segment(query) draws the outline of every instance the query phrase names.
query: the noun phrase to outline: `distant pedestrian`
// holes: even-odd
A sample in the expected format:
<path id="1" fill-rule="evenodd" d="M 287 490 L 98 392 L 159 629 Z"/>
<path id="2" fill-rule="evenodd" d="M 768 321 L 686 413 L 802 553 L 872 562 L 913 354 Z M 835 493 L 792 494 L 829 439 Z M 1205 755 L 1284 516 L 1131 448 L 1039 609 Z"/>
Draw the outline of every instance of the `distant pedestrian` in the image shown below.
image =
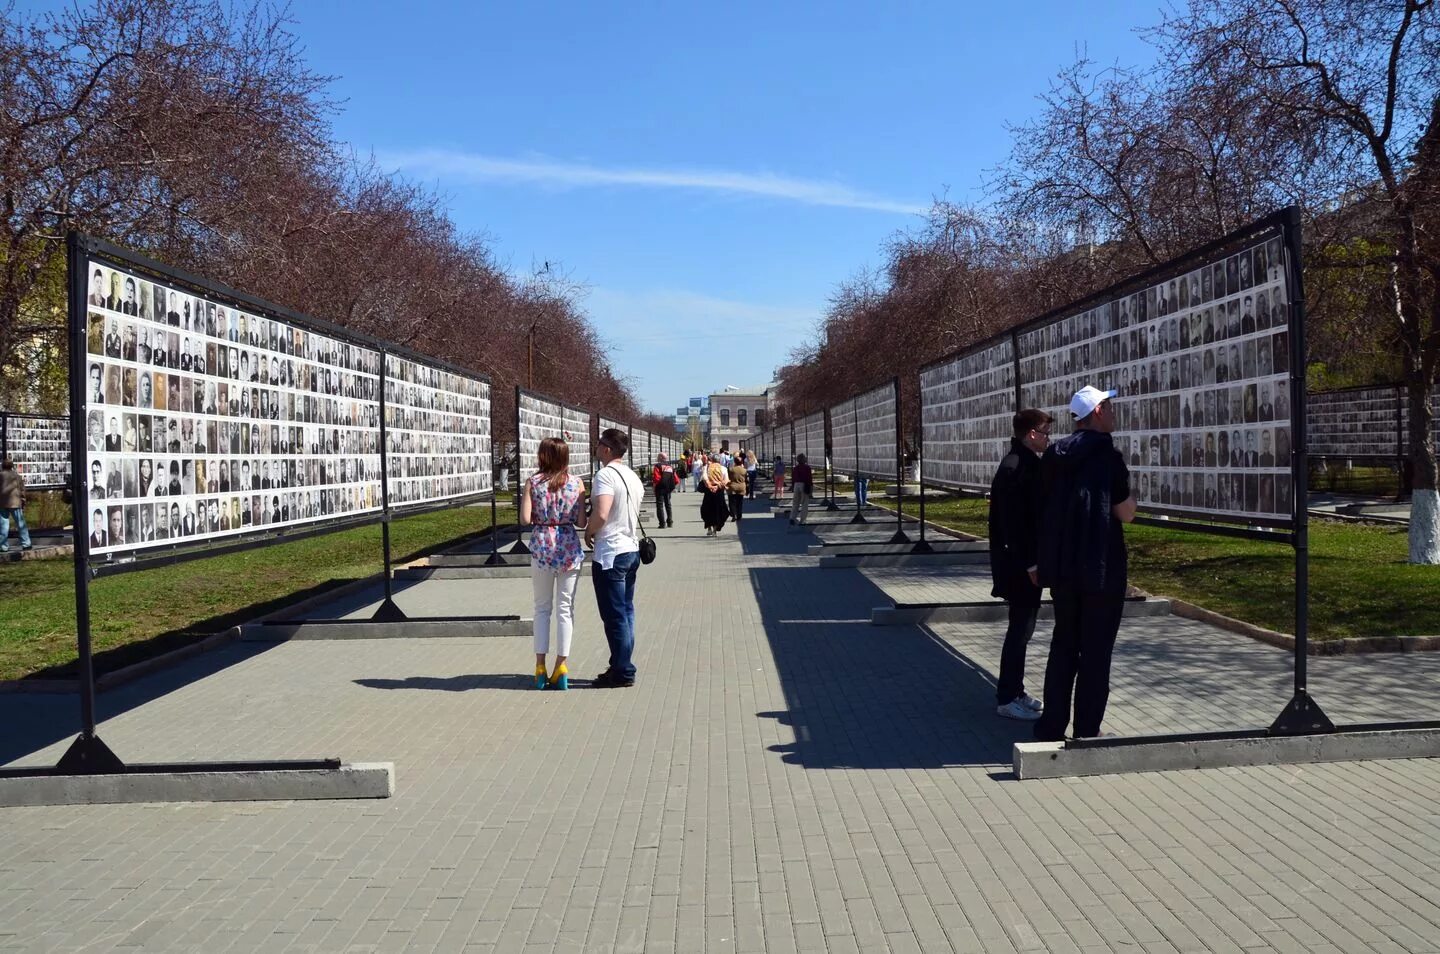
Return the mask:
<path id="1" fill-rule="evenodd" d="M 32 542 L 24 516 L 25 496 L 25 484 L 22 476 L 15 468 L 13 461 L 6 459 L 0 462 L 0 552 L 9 552 L 9 527 L 12 516 L 16 522 L 22 550 L 27 551 L 32 549 Z"/>
<path id="2" fill-rule="evenodd" d="M 678 489 L 683 493 L 689 492 L 690 457 L 691 455 L 687 453 L 675 462 L 676 474 L 678 481 Z"/>
<path id="3" fill-rule="evenodd" d="M 694 480 L 694 487 L 697 492 L 702 492 L 708 464 L 705 453 L 700 452 L 696 452 L 691 463 L 691 474 Z"/>
<path id="4" fill-rule="evenodd" d="M 539 470 L 527 480 L 519 506 L 520 523 L 531 525 L 531 573 L 534 603 L 535 688 L 568 689 L 567 661 L 571 646 L 573 627 L 573 602 L 585 554 L 576 530 L 586 526 L 584 483 L 579 477 L 571 475 L 568 470 L 569 446 L 562 438 L 548 437 L 541 441 L 537 454 Z M 555 669 L 547 676 L 546 657 L 550 647 L 550 623 L 553 614 L 556 639 Z"/>
<path id="5" fill-rule="evenodd" d="M 745 455 L 745 465 L 747 477 L 747 483 L 746 496 L 750 499 L 754 499 L 755 493 L 755 487 L 758 477 L 758 460 L 753 450 L 748 450 Z"/>
<path id="6" fill-rule="evenodd" d="M 633 661 L 635 629 L 634 597 L 639 559 L 639 509 L 643 495 L 643 486 L 637 474 L 623 463 L 630 444 L 628 433 L 609 427 L 600 434 L 595 454 L 603 466 L 595 473 L 592 513 L 585 532 L 586 541 L 594 546 L 592 577 L 597 603 L 610 651 L 608 668 L 591 682 L 597 688 L 622 688 L 634 685 L 637 671 Z"/>
<path id="7" fill-rule="evenodd" d="M 499 473 L 499 490 L 503 492 L 509 490 L 509 476 L 511 464 L 509 453 L 503 453 L 498 463 Z"/>
<path id="8" fill-rule="evenodd" d="M 868 504 L 868 490 L 870 477 L 857 473 L 853 479 L 856 506 L 857 510 L 863 510 Z"/>
<path id="9" fill-rule="evenodd" d="M 1044 685 L 1044 713 L 1034 726 L 1037 740 L 1062 741 L 1070 716 L 1073 691 L 1075 737 L 1098 737 L 1108 699 L 1111 657 L 1122 615 L 1127 583 L 1127 557 L 1122 525 L 1133 520 L 1137 504 L 1131 493 L 1128 469 L 1111 436 L 1117 424 L 1111 400 L 1117 393 L 1086 386 L 1074 394 L 1069 406 L 1076 432 L 1050 446 L 1041 461 L 1042 510 L 1038 551 L 1038 585 L 1050 588 L 1056 614 Z"/>
<path id="10" fill-rule="evenodd" d="M 774 482 L 773 499 L 777 501 L 783 500 L 786 469 L 786 464 L 785 460 L 781 455 L 777 453 L 773 462 L 773 478 Z"/>
<path id="11" fill-rule="evenodd" d="M 792 503 L 790 524 L 806 525 L 810 501 L 813 496 L 813 473 L 806 454 L 798 454 L 792 477 Z"/>
<path id="12" fill-rule="evenodd" d="M 671 504 L 671 495 L 677 485 L 684 484 L 676 472 L 675 466 L 668 462 L 667 455 L 662 452 L 657 455 L 657 460 L 652 470 L 652 486 L 656 502 L 657 528 L 673 527 L 673 512 Z"/>
<path id="13" fill-rule="evenodd" d="M 748 487 L 748 479 L 746 465 L 742 457 L 738 455 L 734 460 L 729 470 L 729 480 L 727 485 L 730 517 L 737 525 L 742 519 L 746 492 Z"/>
<path id="14" fill-rule="evenodd" d="M 702 499 L 701 514 L 708 536 L 712 537 L 718 534 L 723 527 L 729 515 L 727 492 L 729 476 L 725 468 L 719 461 L 715 460 L 706 465 L 701 484 Z"/>
<path id="15" fill-rule="evenodd" d="M 1043 591 L 1036 585 L 1038 533 L 1040 510 L 1040 456 L 1048 445 L 1053 418 L 1039 409 L 1025 409 L 1014 415 L 1012 444 L 992 480 L 989 513 L 989 548 L 993 584 L 992 595 L 1004 599 L 1008 607 L 1008 625 L 1003 644 L 997 690 L 997 714 L 1002 717 L 1032 722 L 1040 717 L 1042 704 L 1027 693 L 1024 684 L 1026 649 L 1033 634 Z"/>

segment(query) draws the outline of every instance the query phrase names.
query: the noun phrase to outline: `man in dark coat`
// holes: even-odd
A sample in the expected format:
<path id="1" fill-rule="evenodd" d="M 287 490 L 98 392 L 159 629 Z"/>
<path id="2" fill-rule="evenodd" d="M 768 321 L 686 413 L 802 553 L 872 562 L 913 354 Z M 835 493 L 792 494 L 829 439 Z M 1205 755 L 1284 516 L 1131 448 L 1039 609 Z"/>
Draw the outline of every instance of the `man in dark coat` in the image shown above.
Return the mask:
<path id="1" fill-rule="evenodd" d="M 1136 502 L 1130 491 L 1129 471 L 1111 436 L 1116 427 L 1116 412 L 1110 400 L 1116 393 L 1086 386 L 1073 395 L 1070 405 L 1076 432 L 1049 447 L 1041 463 L 1041 492 L 1043 501 L 1038 554 L 1038 583 L 1050 588 L 1056 617 L 1044 684 L 1044 713 L 1035 725 L 1035 737 L 1042 741 L 1062 741 L 1070 717 L 1073 692 L 1075 737 L 1098 737 L 1108 697 L 1110 663 L 1126 594 L 1127 560 L 1122 526 L 1134 518 Z"/>
<path id="2" fill-rule="evenodd" d="M 1007 718 L 1033 722 L 1040 717 L 1041 703 L 1026 693 L 1023 682 L 1026 649 L 1035 629 L 1042 592 L 1036 584 L 1038 531 L 1040 503 L 1040 456 L 1048 445 L 1053 417 L 1038 409 L 1023 409 L 1014 416 L 1012 445 L 998 468 L 991 485 L 989 519 L 990 558 L 993 584 L 992 595 L 1007 601 L 1009 622 L 1003 645 L 997 691 L 997 715 Z"/>

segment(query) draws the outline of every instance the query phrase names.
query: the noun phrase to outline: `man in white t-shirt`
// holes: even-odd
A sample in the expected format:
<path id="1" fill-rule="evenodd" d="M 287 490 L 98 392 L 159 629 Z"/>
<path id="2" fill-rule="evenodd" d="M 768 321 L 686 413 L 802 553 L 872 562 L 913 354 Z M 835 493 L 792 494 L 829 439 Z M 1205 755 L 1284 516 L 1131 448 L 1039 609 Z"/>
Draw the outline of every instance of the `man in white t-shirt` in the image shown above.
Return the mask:
<path id="1" fill-rule="evenodd" d="M 636 669 L 632 661 L 634 642 L 634 592 L 639 559 L 639 517 L 643 488 L 640 478 L 623 460 L 629 450 L 629 438 L 626 432 L 611 428 L 602 431 L 595 455 L 602 465 L 594 476 L 591 496 L 593 507 L 585 532 L 586 543 L 593 545 L 592 580 L 610 651 L 609 668 L 593 680 L 592 685 L 603 689 L 634 686 Z"/>

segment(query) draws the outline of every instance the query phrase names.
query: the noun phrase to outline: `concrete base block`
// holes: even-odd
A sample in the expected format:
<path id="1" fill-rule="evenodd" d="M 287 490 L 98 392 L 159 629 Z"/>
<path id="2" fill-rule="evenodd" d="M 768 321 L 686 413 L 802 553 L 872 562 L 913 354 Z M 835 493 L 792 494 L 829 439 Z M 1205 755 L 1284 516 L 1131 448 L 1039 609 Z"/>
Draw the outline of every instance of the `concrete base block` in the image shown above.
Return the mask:
<path id="1" fill-rule="evenodd" d="M 528 563 L 524 565 L 513 564 L 490 566 L 479 565 L 467 566 L 454 565 L 434 566 L 419 566 L 400 568 L 394 571 L 394 579 L 399 580 L 514 578 L 528 578 L 532 572 Z M 591 563 L 587 561 L 581 568 L 581 576 L 591 576 Z"/>
<path id="2" fill-rule="evenodd" d="M 243 641 L 276 642 L 298 639 L 329 639 L 440 638 L 506 636 L 532 636 L 533 619 L 522 618 L 505 620 L 470 620 L 422 619 L 393 622 L 378 622 L 366 620 L 304 621 L 279 621 L 248 625 L 243 628 L 241 637 Z"/>
<path id="3" fill-rule="evenodd" d="M 915 605 L 902 604 L 872 608 L 872 625 L 886 626 L 931 623 L 1003 621 L 1009 617 L 1005 602 L 997 600 L 993 602 L 965 604 Z M 1148 600 L 1127 600 L 1123 612 L 1124 617 L 1146 617 L 1170 614 L 1170 602 L 1163 599 Z M 1038 619 L 1054 619 L 1054 605 L 1047 601 L 1040 605 Z"/>
<path id="4" fill-rule="evenodd" d="M 1147 742 L 1143 737 L 1120 740 L 1101 746 L 1078 748 L 1055 742 L 1016 743 L 1013 752 L 1013 768 L 1018 779 L 1074 777 L 1194 769 L 1317 763 L 1321 762 L 1440 757 L 1440 728 L 1347 732 L 1309 736 L 1263 736 L 1247 738 L 1180 740 Z"/>
<path id="5" fill-rule="evenodd" d="M 848 541 L 840 539 L 811 544 L 807 548 L 807 554 L 812 556 L 906 554 L 911 552 L 914 544 L 892 544 L 884 540 L 862 540 Z M 928 542 L 936 553 L 957 553 L 962 552 L 988 554 L 988 542 L 930 538 Z M 876 531 L 888 528 L 880 527 Z"/>
<path id="6" fill-rule="evenodd" d="M 251 771 L 136 772 L 114 775 L 91 775 L 71 776 L 43 775 L 0 778 L 0 807 L 120 803 L 195 802 L 374 798 L 388 798 L 394 794 L 394 763 L 346 763 L 335 769 L 259 769 Z"/>
<path id="7" fill-rule="evenodd" d="M 820 568 L 829 569 L 864 567 L 919 566 L 934 566 L 980 564 L 989 564 L 989 551 L 975 552 L 963 552 L 857 554 L 853 553 L 842 553 L 820 556 L 818 563 Z"/>

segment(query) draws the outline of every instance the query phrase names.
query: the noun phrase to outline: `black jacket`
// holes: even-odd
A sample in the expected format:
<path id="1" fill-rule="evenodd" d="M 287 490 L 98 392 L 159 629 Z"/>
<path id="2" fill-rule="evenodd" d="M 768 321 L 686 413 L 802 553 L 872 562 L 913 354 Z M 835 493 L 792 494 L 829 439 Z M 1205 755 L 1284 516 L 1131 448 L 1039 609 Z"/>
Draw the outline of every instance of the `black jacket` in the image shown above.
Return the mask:
<path id="1" fill-rule="evenodd" d="M 1009 600 L 1038 597 L 1039 593 L 1029 579 L 1028 568 L 1036 564 L 1040 499 L 1040 458 L 1017 438 L 1012 440 L 1011 449 L 1002 460 L 992 481 L 989 514 L 990 559 L 993 585 L 992 595 Z"/>
<path id="2" fill-rule="evenodd" d="M 1040 585 L 1067 592 L 1116 595 L 1125 592 L 1128 569 L 1122 523 L 1112 514 L 1112 507 L 1130 497 L 1129 472 L 1110 435 L 1082 429 L 1051 445 L 1041 461 L 1041 490 L 1043 501 L 1038 558 Z"/>

